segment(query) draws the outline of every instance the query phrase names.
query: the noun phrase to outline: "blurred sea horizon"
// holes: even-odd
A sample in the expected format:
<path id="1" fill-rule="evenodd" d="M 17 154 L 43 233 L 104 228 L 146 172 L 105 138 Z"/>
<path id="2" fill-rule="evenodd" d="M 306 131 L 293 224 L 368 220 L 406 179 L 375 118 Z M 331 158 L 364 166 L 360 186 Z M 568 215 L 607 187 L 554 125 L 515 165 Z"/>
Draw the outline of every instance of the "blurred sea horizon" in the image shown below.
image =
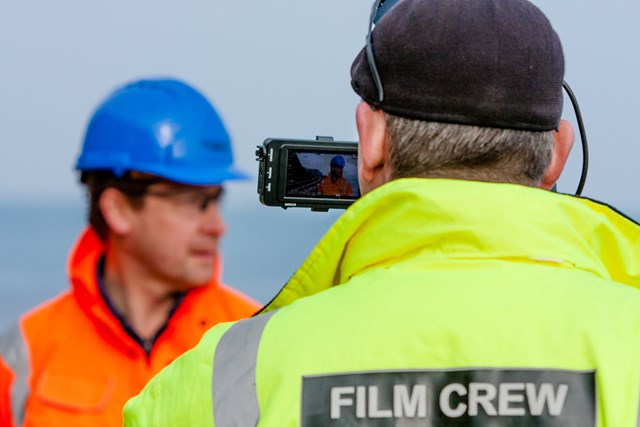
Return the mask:
<path id="1" fill-rule="evenodd" d="M 0 330 L 4 330 L 24 312 L 69 288 L 66 271 L 69 251 L 85 225 L 85 208 L 80 201 L 67 203 L 37 202 L 0 202 L 0 310 Z M 223 214 L 228 229 L 222 241 L 223 271 L 223 282 L 247 294 L 262 303 L 267 303 L 280 289 L 302 263 L 315 245 L 340 215 L 341 211 L 333 210 L 328 213 L 312 212 L 307 209 L 281 209 L 259 205 L 243 206 L 223 205 Z M 640 212 L 622 212 L 638 222 Z"/>
<path id="2" fill-rule="evenodd" d="M 24 312 L 69 288 L 67 276 L 67 261 L 71 248 L 85 226 L 86 207 L 80 201 L 65 203 L 36 202 L 0 203 L 0 331 L 5 329 Z M 341 213 L 337 210 L 327 213 L 311 212 L 305 209 L 288 209 L 272 208 L 260 205 L 241 207 L 233 207 L 223 204 L 223 215 L 228 229 L 221 243 L 223 262 L 222 281 L 263 303 L 267 303 L 278 292 Z"/>

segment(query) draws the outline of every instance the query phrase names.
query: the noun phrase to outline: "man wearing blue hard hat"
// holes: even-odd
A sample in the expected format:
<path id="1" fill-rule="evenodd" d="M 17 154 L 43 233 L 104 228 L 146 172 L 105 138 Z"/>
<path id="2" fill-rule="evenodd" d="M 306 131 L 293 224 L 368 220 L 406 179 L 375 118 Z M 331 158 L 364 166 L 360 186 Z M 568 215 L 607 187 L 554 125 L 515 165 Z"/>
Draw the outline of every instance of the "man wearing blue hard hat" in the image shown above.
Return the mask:
<path id="1" fill-rule="evenodd" d="M 343 174 L 346 161 L 342 155 L 337 155 L 332 157 L 330 164 L 330 170 L 328 175 L 324 177 L 318 185 L 318 193 L 327 196 L 353 196 L 353 189 L 351 184 L 344 178 Z"/>
<path id="2" fill-rule="evenodd" d="M 122 422 L 121 410 L 127 399 L 139 392 L 148 380 L 174 359 L 195 345 L 206 330 L 218 323 L 248 317 L 260 308 L 256 302 L 221 283 L 219 243 L 226 229 L 218 205 L 226 181 L 246 178 L 244 174 L 234 167 L 230 137 L 214 108 L 204 96 L 186 83 L 172 79 L 150 79 L 132 82 L 117 89 L 100 104 L 90 119 L 76 167 L 87 190 L 89 202 L 89 225 L 79 238 L 69 258 L 68 270 L 72 289 L 21 317 L 16 326 L 1 338 L 0 347 L 0 426 L 119 426 Z"/>

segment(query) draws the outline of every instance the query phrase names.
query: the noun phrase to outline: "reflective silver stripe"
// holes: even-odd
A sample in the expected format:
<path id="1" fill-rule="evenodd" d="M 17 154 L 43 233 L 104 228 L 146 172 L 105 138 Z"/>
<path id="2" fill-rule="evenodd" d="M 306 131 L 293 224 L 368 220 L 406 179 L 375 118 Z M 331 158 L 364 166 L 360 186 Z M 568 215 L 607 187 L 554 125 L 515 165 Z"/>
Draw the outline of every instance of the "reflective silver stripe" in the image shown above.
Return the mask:
<path id="1" fill-rule="evenodd" d="M 277 310 L 237 322 L 222 336 L 217 346 L 214 357 L 212 381 L 213 411 L 215 425 L 219 427 L 242 426 L 256 426 L 260 416 L 256 388 L 255 370 L 259 343 L 266 323 Z"/>
<path id="2" fill-rule="evenodd" d="M 0 338 L 0 354 L 5 362 L 12 370 L 15 376 L 14 382 L 11 392 L 11 407 L 13 420 L 15 426 L 21 426 L 24 420 L 26 400 L 29 394 L 28 379 L 30 373 L 29 364 L 29 359 L 27 347 L 19 326 L 16 323 L 12 328 L 5 332 Z"/>
<path id="3" fill-rule="evenodd" d="M 640 401 L 638 404 L 638 413 L 636 421 L 636 426 L 639 427 L 640 427 Z"/>

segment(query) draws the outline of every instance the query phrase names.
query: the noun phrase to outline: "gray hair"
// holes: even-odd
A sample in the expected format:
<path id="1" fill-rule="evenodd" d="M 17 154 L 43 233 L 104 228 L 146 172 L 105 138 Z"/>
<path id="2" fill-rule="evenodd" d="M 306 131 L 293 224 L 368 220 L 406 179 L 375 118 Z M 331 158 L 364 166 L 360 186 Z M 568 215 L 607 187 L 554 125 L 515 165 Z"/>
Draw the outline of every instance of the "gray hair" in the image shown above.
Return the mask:
<path id="1" fill-rule="evenodd" d="M 389 159 L 392 170 L 392 179 L 410 177 L 448 178 L 511 183 L 533 186 L 539 185 L 551 160 L 553 147 L 553 131 L 529 131 L 423 121 L 399 117 L 385 112 L 387 127 Z"/>

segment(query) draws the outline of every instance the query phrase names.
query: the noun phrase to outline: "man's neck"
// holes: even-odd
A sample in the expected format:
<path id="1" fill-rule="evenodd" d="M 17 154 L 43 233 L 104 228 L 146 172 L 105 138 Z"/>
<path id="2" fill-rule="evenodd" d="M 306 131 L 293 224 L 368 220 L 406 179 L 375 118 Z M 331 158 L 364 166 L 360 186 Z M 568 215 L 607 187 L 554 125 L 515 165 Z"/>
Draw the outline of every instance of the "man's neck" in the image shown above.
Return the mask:
<path id="1" fill-rule="evenodd" d="M 122 261 L 113 255 L 107 257 L 104 264 L 103 277 L 103 290 L 112 306 L 138 337 L 144 341 L 153 339 L 161 328 L 165 325 L 172 310 L 175 306 L 179 294 L 172 290 L 164 284 L 145 276 L 134 268 L 126 267 Z"/>

